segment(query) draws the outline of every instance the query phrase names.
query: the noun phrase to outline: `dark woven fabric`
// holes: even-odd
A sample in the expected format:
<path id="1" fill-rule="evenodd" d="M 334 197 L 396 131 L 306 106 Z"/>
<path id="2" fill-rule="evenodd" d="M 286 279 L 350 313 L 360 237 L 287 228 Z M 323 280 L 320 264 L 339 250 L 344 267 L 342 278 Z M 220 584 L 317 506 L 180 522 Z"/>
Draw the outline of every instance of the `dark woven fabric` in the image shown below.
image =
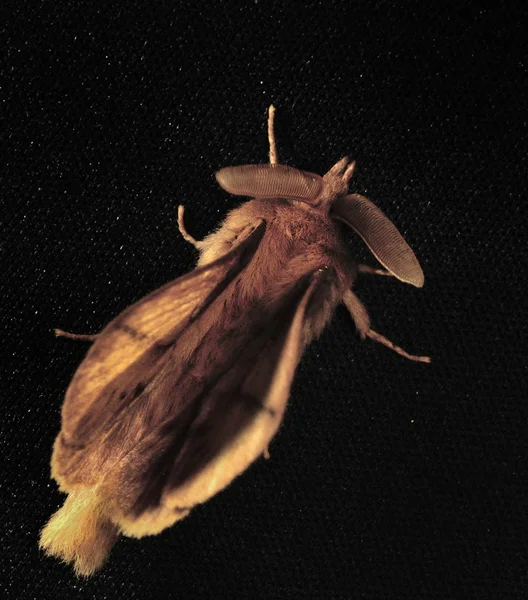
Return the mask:
<path id="1" fill-rule="evenodd" d="M 19 3 L 3 10 L 1 210 L 2 383 L 1 584 L 4 597 L 27 599 L 98 598 L 522 598 L 526 592 L 526 399 L 525 320 L 523 311 L 526 219 L 526 60 L 521 2 L 495 3 L 490 11 L 471 3 L 320 2 L 309 8 L 294 2 L 142 2 L 88 3 L 56 1 Z M 219 167 L 267 161 L 266 109 L 276 104 L 279 157 L 288 164 L 321 174 L 346 153 L 358 161 L 351 189 L 372 199 L 391 218 L 415 250 L 426 272 L 422 291 L 385 278 L 364 278 L 356 285 L 377 329 L 410 351 L 432 355 L 432 365 L 411 363 L 371 341 L 361 342 L 346 311 L 340 308 L 322 338 L 310 347 L 299 368 L 285 421 L 270 449 L 271 461 L 260 461 L 221 494 L 159 537 L 120 540 L 101 574 L 88 581 L 75 580 L 70 568 L 42 556 L 37 547 L 39 529 L 64 499 L 49 478 L 49 456 L 59 425 L 62 396 L 87 346 L 52 337 L 52 327 L 94 333 L 130 303 L 193 267 L 196 253 L 177 233 L 177 204 L 185 203 L 187 228 L 199 238 L 211 231 L 237 202 L 219 189 L 212 175 Z M 350 242 L 362 260 L 376 264 L 352 233 Z"/>

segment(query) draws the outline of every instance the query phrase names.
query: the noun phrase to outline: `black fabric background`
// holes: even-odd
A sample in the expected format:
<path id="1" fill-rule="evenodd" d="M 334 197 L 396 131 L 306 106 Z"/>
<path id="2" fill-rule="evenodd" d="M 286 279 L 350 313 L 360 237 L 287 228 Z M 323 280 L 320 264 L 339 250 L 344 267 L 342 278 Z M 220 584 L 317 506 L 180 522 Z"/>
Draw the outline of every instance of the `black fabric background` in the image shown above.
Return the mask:
<path id="1" fill-rule="evenodd" d="M 498 2 L 491 11 L 472 3 L 323 2 L 303 7 L 295 2 L 160 2 L 82 3 L 73 1 L 15 3 L 3 8 L 2 159 L 2 382 L 1 587 L 9 598 L 521 598 L 526 592 L 526 379 L 524 298 L 526 173 L 526 61 L 522 2 Z M 364 278 L 356 285 L 377 329 L 410 351 L 432 355 L 432 366 L 412 363 L 371 342 L 361 342 L 345 310 L 340 308 L 323 336 L 309 348 L 298 371 L 284 424 L 270 448 L 271 461 L 260 460 L 224 492 L 158 537 L 118 542 L 104 571 L 88 581 L 74 579 L 71 569 L 43 556 L 37 548 L 38 532 L 63 498 L 49 478 L 49 459 L 66 386 L 86 351 L 86 344 L 54 339 L 52 327 L 94 333 L 131 302 L 194 267 L 195 251 L 177 233 L 177 204 L 186 204 L 188 228 L 199 238 L 211 231 L 237 202 L 216 187 L 214 171 L 222 166 L 267 161 L 266 110 L 276 104 L 278 147 L 282 162 L 322 174 L 345 153 L 358 160 L 351 190 L 367 195 L 391 217 L 419 256 L 427 279 L 422 291 L 385 278 Z M 349 241 L 361 260 L 376 264 L 352 233 Z"/>

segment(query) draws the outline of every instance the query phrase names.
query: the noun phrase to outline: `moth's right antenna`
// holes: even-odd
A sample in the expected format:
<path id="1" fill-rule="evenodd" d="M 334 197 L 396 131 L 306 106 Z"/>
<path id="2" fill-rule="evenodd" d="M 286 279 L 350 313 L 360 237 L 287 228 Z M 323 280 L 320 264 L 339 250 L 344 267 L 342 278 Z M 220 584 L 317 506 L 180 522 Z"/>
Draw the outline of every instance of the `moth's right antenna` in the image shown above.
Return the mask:
<path id="1" fill-rule="evenodd" d="M 274 127 L 275 107 L 271 104 L 269 108 L 268 125 L 268 136 L 270 151 L 269 149 L 269 154 L 270 164 L 274 165 L 278 163 L 278 157 L 276 148 L 276 144 L 274 131 Z"/>

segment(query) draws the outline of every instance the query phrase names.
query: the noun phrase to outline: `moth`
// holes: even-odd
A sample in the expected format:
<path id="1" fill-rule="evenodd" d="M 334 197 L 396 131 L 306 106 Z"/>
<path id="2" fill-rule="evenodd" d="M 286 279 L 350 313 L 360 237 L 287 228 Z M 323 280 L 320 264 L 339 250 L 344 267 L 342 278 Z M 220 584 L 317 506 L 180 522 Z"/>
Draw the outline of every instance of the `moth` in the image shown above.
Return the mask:
<path id="1" fill-rule="evenodd" d="M 424 274 L 414 254 L 390 220 L 368 198 L 347 192 L 355 164 L 344 157 L 323 176 L 278 164 L 274 133 L 274 108 L 270 106 L 268 124 L 271 163 L 222 168 L 215 175 L 220 186 L 230 194 L 253 198 L 230 212 L 219 229 L 198 242 L 185 230 L 183 206 L 179 206 L 178 224 L 181 233 L 200 253 L 195 270 L 165 285 L 123 311 L 97 335 L 76 335 L 57 330 L 58 335 L 94 342 L 69 385 L 62 408 L 62 428 L 54 444 L 50 473 L 68 497 L 41 532 L 40 547 L 47 553 L 72 564 L 77 575 L 88 576 L 101 568 L 119 535 L 139 538 L 156 534 L 180 520 L 225 487 L 259 457 L 268 457 L 268 447 L 282 420 L 296 367 L 307 344 L 321 333 L 339 303 L 345 304 L 362 338 L 371 338 L 410 359 L 429 363 L 429 357 L 410 355 L 371 328 L 366 309 L 351 288 L 359 273 L 389 275 L 420 288 L 424 283 Z M 385 269 L 358 264 L 350 254 L 344 237 L 343 224 L 355 230 Z"/>

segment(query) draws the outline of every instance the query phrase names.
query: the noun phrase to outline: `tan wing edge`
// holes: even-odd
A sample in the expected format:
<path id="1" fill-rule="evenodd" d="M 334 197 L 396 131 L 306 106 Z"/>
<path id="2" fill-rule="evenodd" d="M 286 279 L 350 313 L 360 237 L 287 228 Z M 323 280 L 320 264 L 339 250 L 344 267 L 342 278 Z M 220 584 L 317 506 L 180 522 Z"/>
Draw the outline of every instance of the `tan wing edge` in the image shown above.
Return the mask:
<path id="1" fill-rule="evenodd" d="M 183 506 L 189 508 L 206 501 L 228 485 L 237 476 L 247 469 L 249 465 L 266 451 L 268 445 L 280 426 L 285 410 L 295 372 L 303 350 L 307 307 L 321 280 L 320 274 L 316 273 L 302 297 L 295 312 L 288 331 L 285 337 L 280 356 L 265 397 L 262 402 L 262 406 L 251 423 L 240 432 L 227 447 L 196 476 L 175 490 L 167 490 L 162 497 L 162 503 L 166 508 L 181 510 Z"/>

